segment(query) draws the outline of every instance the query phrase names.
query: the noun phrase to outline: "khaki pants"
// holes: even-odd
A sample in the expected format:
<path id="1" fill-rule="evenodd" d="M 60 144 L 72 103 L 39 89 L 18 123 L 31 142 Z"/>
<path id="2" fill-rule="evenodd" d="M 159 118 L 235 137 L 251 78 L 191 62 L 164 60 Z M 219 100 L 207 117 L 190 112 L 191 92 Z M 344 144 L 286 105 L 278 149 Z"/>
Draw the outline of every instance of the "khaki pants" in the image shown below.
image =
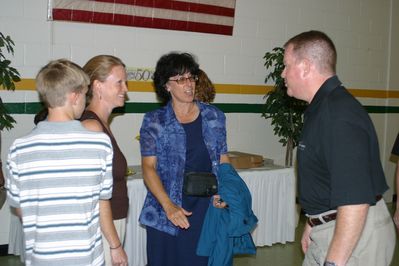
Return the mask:
<path id="1" fill-rule="evenodd" d="M 395 228 L 391 217 L 384 200 L 382 198 L 375 206 L 371 206 L 369 209 L 365 226 L 358 243 L 346 265 L 347 266 L 379 266 L 390 265 L 395 248 L 396 236 Z M 333 236 L 335 225 L 335 221 L 313 227 L 310 236 L 312 241 L 305 255 L 303 266 L 310 266 L 323 265 L 325 260 L 329 245 Z"/>
<path id="2" fill-rule="evenodd" d="M 113 221 L 119 238 L 123 246 L 124 241 L 125 237 L 126 229 L 126 218 L 122 219 L 116 220 Z M 110 250 L 109 244 L 104 235 L 102 235 L 102 239 L 104 251 L 105 263 L 106 266 L 112 266 L 112 264 Z"/>

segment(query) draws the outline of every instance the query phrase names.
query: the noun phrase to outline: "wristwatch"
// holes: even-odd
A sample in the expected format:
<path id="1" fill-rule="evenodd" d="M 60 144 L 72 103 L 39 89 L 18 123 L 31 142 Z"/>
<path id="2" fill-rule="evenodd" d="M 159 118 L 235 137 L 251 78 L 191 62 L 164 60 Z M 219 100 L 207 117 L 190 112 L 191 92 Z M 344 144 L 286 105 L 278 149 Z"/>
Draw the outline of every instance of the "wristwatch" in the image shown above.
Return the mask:
<path id="1" fill-rule="evenodd" d="M 327 261 L 325 261 L 323 265 L 324 266 L 335 266 L 337 265 L 333 262 Z"/>

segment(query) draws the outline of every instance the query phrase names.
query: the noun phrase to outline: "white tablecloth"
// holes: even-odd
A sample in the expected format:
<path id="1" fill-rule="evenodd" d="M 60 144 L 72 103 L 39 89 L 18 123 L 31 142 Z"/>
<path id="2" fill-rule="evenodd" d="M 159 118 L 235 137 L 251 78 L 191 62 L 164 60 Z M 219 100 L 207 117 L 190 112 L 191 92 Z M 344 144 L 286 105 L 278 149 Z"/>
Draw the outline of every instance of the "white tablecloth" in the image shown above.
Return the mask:
<path id="1" fill-rule="evenodd" d="M 252 234 L 255 245 L 260 246 L 271 245 L 275 243 L 284 243 L 294 241 L 295 235 L 296 220 L 295 195 L 296 188 L 295 183 L 295 176 L 293 168 L 271 169 L 267 167 L 252 169 L 238 171 L 250 190 L 252 197 L 252 207 L 255 214 L 259 220 L 258 224 Z M 129 212 L 127 222 L 125 249 L 129 259 L 129 266 L 143 266 L 147 264 L 146 253 L 146 233 L 144 228 L 138 222 L 138 218 L 147 192 L 143 182 L 140 170 L 136 168 L 137 174 L 130 176 L 128 182 L 129 204 Z"/>

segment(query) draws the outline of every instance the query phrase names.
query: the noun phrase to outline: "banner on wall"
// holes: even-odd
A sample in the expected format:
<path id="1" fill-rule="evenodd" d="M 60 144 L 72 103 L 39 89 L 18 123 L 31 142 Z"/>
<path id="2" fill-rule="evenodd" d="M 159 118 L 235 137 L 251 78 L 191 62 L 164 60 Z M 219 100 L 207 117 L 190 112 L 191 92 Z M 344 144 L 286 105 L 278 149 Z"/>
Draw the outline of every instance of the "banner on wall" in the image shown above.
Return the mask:
<path id="1" fill-rule="evenodd" d="M 209 33 L 227 35 L 232 35 L 234 23 L 235 4 L 236 0 L 183 0 L 179 1 L 169 0 L 49 0 L 48 9 L 48 20 L 54 20 L 106 24 L 139 27 Z"/>

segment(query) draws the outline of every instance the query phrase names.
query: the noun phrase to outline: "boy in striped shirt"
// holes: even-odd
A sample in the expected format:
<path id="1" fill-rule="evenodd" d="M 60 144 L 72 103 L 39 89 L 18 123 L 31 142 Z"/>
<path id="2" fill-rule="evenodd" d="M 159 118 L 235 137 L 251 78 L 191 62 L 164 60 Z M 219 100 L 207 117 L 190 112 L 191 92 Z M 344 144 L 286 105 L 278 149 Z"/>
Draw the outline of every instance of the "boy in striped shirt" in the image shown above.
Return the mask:
<path id="1" fill-rule="evenodd" d="M 40 70 L 36 78 L 36 84 L 39 94 L 49 111 L 47 120 L 41 122 L 26 136 L 16 139 L 10 148 L 7 163 L 7 175 L 6 182 L 8 202 L 17 212 L 22 219 L 26 248 L 26 265 L 104 265 L 99 213 L 103 203 L 111 197 L 112 187 L 112 146 L 108 137 L 104 133 L 94 132 L 85 129 L 78 120 L 85 107 L 85 98 L 89 82 L 88 77 L 79 66 L 65 59 L 61 59 L 50 62 Z"/>

